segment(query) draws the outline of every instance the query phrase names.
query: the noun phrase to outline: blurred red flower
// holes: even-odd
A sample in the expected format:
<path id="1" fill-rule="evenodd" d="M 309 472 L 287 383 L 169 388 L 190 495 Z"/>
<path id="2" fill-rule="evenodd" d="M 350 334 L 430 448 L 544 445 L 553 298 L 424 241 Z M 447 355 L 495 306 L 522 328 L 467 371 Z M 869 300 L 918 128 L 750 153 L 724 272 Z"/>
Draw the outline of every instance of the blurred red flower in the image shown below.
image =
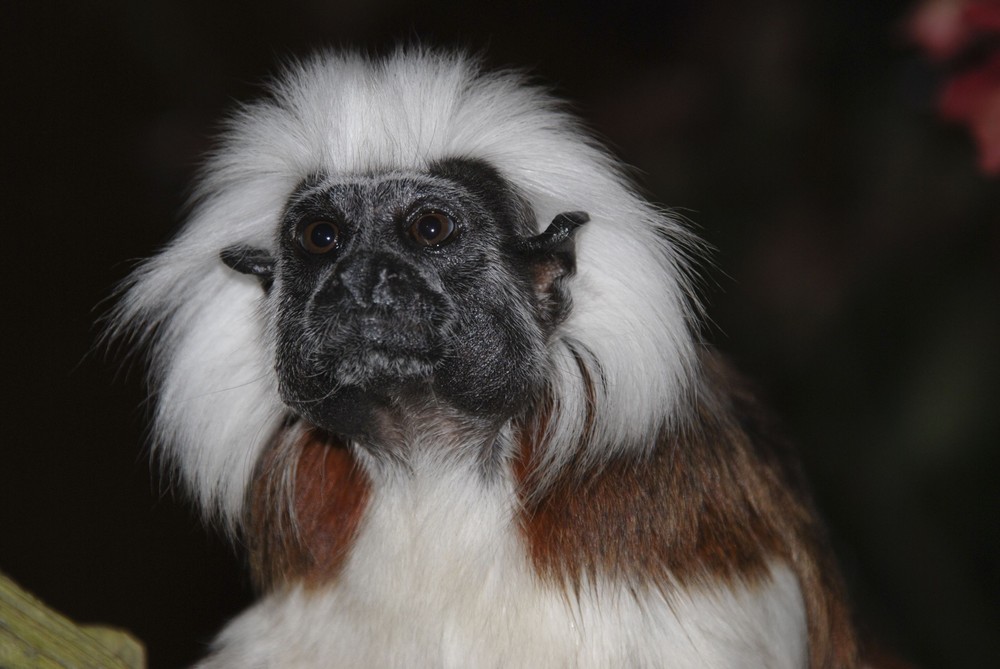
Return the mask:
<path id="1" fill-rule="evenodd" d="M 1000 174 L 1000 0 L 924 0 L 916 9 L 908 24 L 909 36 L 921 46 L 931 59 L 954 66 L 955 71 L 946 82 L 938 102 L 940 112 L 944 118 L 967 125 L 978 144 L 980 169 L 991 174 Z"/>

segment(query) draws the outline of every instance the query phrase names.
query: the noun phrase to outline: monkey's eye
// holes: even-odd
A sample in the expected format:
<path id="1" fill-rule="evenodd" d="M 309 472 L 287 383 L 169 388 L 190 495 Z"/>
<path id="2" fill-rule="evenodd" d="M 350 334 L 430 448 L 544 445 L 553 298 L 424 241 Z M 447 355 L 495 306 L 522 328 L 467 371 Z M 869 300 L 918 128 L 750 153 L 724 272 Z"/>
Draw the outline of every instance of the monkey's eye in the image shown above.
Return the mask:
<path id="1" fill-rule="evenodd" d="M 413 220 L 408 231 L 410 236 L 417 244 L 427 247 L 439 246 L 450 240 L 457 231 L 457 226 L 451 218 L 442 212 L 428 212 L 420 215 Z"/>
<path id="2" fill-rule="evenodd" d="M 312 254 L 324 254 L 336 248 L 339 241 L 340 231 L 336 224 L 330 221 L 321 219 L 311 222 L 302 229 L 300 233 L 299 242 L 306 251 Z"/>

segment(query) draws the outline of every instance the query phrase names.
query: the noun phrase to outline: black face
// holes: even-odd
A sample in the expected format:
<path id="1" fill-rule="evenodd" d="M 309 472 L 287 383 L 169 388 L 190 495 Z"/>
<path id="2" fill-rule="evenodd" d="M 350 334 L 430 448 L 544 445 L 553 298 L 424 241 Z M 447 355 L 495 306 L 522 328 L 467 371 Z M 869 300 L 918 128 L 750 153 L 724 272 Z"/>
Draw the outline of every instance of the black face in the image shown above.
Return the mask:
<path id="1" fill-rule="evenodd" d="M 536 223 L 528 206 L 496 171 L 479 161 L 455 160 L 440 162 L 426 173 L 373 175 L 342 180 L 319 177 L 308 180 L 291 196 L 280 230 L 278 258 L 245 246 L 226 249 L 221 258 L 234 269 L 257 275 L 278 302 L 276 366 L 282 397 L 292 410 L 331 432 L 352 436 L 369 433 L 378 408 L 438 402 L 479 417 L 503 419 L 511 415 L 541 381 L 546 339 L 569 303 L 558 288 L 559 278 L 572 270 L 571 231 L 587 219 L 581 214 L 561 215 L 543 235 L 531 237 Z"/>

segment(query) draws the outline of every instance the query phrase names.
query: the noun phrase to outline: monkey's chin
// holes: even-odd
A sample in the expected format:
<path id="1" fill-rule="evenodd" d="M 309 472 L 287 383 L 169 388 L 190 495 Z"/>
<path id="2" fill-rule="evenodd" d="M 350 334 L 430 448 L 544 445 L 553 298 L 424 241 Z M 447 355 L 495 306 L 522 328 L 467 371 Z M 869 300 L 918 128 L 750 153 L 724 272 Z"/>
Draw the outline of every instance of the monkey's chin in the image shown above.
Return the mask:
<path id="1" fill-rule="evenodd" d="M 296 392 L 283 392 L 283 400 L 296 414 L 315 426 L 330 433 L 350 438 L 360 437 L 371 432 L 374 422 L 374 416 L 379 404 L 371 395 L 355 387 L 342 387 L 318 399 L 301 395 Z"/>
<path id="2" fill-rule="evenodd" d="M 282 379 L 281 394 L 284 401 L 291 409 L 311 423 L 329 432 L 348 437 L 357 437 L 372 433 L 376 413 L 381 409 L 390 407 L 407 397 L 419 397 L 427 394 L 433 381 L 434 360 L 430 357 L 391 353 L 368 347 L 353 355 L 342 355 L 325 370 L 301 370 Z"/>

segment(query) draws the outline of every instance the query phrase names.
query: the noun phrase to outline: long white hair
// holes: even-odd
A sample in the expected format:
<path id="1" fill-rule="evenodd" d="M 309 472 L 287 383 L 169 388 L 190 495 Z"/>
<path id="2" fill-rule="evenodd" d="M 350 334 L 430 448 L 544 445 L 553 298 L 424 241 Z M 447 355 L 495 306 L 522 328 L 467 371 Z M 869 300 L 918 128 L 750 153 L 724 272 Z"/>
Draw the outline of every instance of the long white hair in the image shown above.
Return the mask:
<path id="1" fill-rule="evenodd" d="M 556 100 L 514 72 L 486 73 L 472 57 L 431 51 L 403 50 L 381 60 L 355 54 L 325 53 L 285 68 L 264 98 L 235 112 L 202 174 L 192 215 L 176 239 L 136 270 L 113 317 L 117 331 L 150 347 L 155 396 L 155 443 L 209 516 L 237 529 L 255 463 L 289 414 L 278 395 L 274 366 L 273 299 L 251 278 L 229 270 L 219 259 L 219 250 L 237 243 L 275 251 L 278 226 L 287 198 L 304 178 L 317 174 L 354 174 L 403 169 L 417 171 L 442 158 L 465 157 L 487 161 L 518 189 L 534 210 L 539 232 L 561 211 L 586 211 L 591 221 L 577 234 L 576 272 L 568 282 L 573 307 L 550 341 L 547 376 L 551 416 L 540 458 L 551 471 L 580 455 L 578 444 L 587 443 L 585 457 L 600 460 L 622 450 L 649 448 L 652 432 L 680 418 L 696 367 L 691 295 L 683 249 L 689 236 L 677 222 L 635 194 L 616 161 L 594 142 Z"/>

